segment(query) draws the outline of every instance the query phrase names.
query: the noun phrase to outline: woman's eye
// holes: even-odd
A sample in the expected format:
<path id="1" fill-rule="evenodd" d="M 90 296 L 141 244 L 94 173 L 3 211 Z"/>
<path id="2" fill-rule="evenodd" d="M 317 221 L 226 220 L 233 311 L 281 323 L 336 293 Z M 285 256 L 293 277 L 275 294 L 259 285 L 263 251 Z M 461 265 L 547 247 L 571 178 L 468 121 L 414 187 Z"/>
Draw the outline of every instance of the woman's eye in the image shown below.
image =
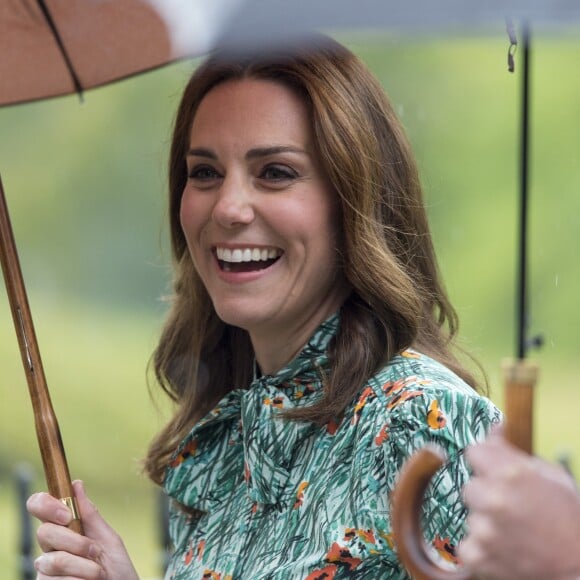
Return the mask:
<path id="1" fill-rule="evenodd" d="M 269 165 L 264 168 L 260 174 L 260 178 L 271 181 L 279 181 L 290 180 L 294 179 L 298 176 L 297 172 L 289 167 L 285 166 L 277 165 Z"/>
<path id="2" fill-rule="evenodd" d="M 189 178 L 194 180 L 205 181 L 210 181 L 219 178 L 220 176 L 216 170 L 212 166 L 202 165 L 200 166 L 196 166 L 191 169 L 189 173 Z"/>

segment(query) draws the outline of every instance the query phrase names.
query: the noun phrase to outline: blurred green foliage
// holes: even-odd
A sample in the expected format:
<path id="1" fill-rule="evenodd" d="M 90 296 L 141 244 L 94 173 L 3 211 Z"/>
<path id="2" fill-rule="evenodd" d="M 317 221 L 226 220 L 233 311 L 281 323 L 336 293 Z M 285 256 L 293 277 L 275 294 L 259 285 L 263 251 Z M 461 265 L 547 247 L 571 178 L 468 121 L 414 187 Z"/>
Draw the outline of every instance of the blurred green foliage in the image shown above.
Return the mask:
<path id="1" fill-rule="evenodd" d="M 195 62 L 185 62 L 86 94 L 82 105 L 75 96 L 0 109 L 0 166 L 49 385 L 60 422 L 73 477 L 83 478 L 94 501 L 125 539 L 143 577 L 159 576 L 159 551 L 154 489 L 138 471 L 150 437 L 168 416 L 166 405 L 149 400 L 145 368 L 163 320 L 163 301 L 170 281 L 165 202 L 165 169 L 171 122 L 181 90 Z M 501 383 L 498 372 L 501 359 L 514 354 L 516 240 L 519 142 L 520 74 L 506 72 L 507 38 L 499 37 L 414 40 L 382 39 L 370 42 L 349 36 L 346 43 L 362 56 L 381 79 L 407 129 L 419 161 L 441 268 L 462 321 L 461 336 L 464 344 L 487 369 L 492 397 L 501 405 Z M 531 355 L 542 365 L 536 405 L 536 438 L 539 454 L 553 460 L 562 449 L 580 457 L 576 415 L 580 400 L 577 384 L 580 275 L 578 269 L 580 206 L 580 77 L 575 73 L 580 57 L 580 42 L 552 37 L 535 39 L 532 56 L 532 150 L 530 237 L 530 281 L 531 333 L 543 333 L 547 345 Z M 17 516 L 12 478 L 17 463 L 30 463 L 38 474 L 34 489 L 44 489 L 31 411 L 4 290 L 0 290 L 0 567 L 4 578 L 16 578 Z"/>

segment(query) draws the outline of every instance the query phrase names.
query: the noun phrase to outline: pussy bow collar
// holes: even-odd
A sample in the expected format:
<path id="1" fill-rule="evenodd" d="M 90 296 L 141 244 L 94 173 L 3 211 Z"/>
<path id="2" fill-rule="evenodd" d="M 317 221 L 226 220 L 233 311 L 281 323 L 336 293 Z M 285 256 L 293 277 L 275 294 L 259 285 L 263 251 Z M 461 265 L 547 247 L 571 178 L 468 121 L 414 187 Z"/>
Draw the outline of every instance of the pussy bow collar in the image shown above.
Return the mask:
<path id="1" fill-rule="evenodd" d="M 274 375 L 255 377 L 249 389 L 233 389 L 202 419 L 195 425 L 174 454 L 167 469 L 164 484 L 167 494 L 183 504 L 204 511 L 211 511 L 215 501 L 221 503 L 244 479 L 250 500 L 262 504 L 277 504 L 292 500 L 296 489 L 287 489 L 294 450 L 318 427 L 309 422 L 290 421 L 277 417 L 281 409 L 291 409 L 311 404 L 322 396 L 322 375 L 329 372 L 327 351 L 330 341 L 336 334 L 340 318 L 336 313 L 321 325 L 297 357 Z"/>

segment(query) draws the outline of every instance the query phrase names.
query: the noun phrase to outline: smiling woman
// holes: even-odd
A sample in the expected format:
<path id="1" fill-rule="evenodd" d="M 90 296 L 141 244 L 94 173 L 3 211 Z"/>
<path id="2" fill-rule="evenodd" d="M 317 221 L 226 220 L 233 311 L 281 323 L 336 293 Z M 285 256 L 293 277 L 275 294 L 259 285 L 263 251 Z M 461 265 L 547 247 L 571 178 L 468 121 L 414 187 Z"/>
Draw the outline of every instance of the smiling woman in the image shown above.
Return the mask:
<path id="1" fill-rule="evenodd" d="M 320 323 L 339 308 L 349 292 L 349 286 L 338 265 L 339 227 L 338 199 L 327 179 L 317 158 L 306 103 L 295 91 L 277 82 L 250 78 L 223 82 L 208 93 L 200 104 L 192 123 L 187 164 L 189 177 L 181 198 L 181 224 L 194 265 L 221 321 L 248 331 L 258 364 L 263 373 L 274 373 L 296 355 Z M 262 251 L 271 259 L 262 262 Z M 254 251 L 259 259 L 253 260 Z"/>
<path id="2" fill-rule="evenodd" d="M 475 382 L 450 351 L 458 322 L 440 281 L 425 213 L 416 166 L 400 124 L 380 86 L 355 56 L 329 38 L 278 54 L 210 58 L 191 76 L 176 117 L 170 160 L 170 219 L 175 271 L 173 307 L 154 356 L 158 383 L 176 403 L 175 416 L 150 445 L 146 473 L 172 497 L 171 533 L 175 548 L 167 579 L 220 578 L 406 578 L 393 546 L 389 499 L 398 471 L 409 455 L 429 441 L 442 445 L 452 460 L 433 481 L 425 506 L 426 536 L 443 559 L 455 560 L 455 546 L 465 532 L 461 488 L 468 475 L 462 450 L 483 437 L 500 414 L 476 389 Z M 135 578 L 121 539 L 107 526 L 77 486 L 87 538 L 80 538 L 62 526 L 68 519 L 59 517 L 59 503 L 46 495 L 32 496 L 29 510 L 47 523 L 39 527 L 39 541 L 45 553 L 37 565 L 42 578 L 66 575 L 83 578 Z"/>

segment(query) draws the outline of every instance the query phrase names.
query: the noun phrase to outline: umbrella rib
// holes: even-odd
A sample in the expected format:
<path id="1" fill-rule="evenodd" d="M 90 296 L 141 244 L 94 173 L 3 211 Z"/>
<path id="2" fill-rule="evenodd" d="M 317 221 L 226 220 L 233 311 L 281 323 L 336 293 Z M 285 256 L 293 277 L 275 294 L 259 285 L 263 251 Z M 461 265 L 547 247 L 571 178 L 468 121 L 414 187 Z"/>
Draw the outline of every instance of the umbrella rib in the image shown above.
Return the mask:
<path id="1" fill-rule="evenodd" d="M 63 57 L 76 91 L 82 101 L 83 88 L 72 63 L 61 36 L 58 30 L 50 12 L 44 0 L 37 0 L 39 6 L 50 29 L 60 51 Z"/>

